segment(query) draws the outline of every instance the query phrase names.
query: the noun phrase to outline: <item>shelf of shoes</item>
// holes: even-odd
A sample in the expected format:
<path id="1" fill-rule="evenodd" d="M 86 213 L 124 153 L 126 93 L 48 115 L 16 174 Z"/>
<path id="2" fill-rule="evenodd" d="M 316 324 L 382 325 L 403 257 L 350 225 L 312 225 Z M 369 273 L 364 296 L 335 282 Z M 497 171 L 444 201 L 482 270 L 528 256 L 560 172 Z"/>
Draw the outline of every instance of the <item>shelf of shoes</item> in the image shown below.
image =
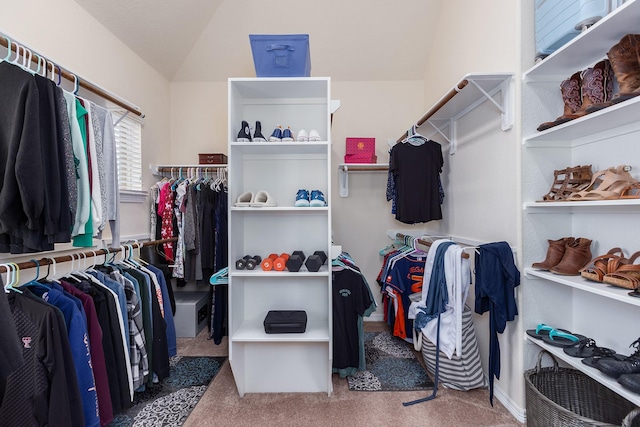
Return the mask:
<path id="1" fill-rule="evenodd" d="M 566 354 L 562 348 L 553 346 L 525 334 L 525 338 L 528 343 L 533 344 L 549 352 L 558 360 L 566 363 L 572 367 L 582 372 L 607 387 L 636 405 L 640 406 L 640 395 L 626 389 L 619 384 L 616 379 L 606 376 L 597 369 L 588 366 L 582 363 L 581 358 L 573 357 Z M 580 331 L 573 331 L 576 333 L 580 333 Z"/>

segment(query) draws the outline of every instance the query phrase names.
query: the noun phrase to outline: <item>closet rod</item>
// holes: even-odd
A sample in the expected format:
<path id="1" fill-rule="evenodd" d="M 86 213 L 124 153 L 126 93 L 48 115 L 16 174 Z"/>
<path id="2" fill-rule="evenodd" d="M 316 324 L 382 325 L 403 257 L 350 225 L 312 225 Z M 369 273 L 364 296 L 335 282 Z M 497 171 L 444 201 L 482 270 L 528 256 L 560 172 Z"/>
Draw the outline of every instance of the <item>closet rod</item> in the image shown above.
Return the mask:
<path id="1" fill-rule="evenodd" d="M 69 81 L 75 83 L 77 81 L 79 86 L 113 103 L 138 116 L 144 119 L 145 115 L 138 108 L 118 98 L 107 91 L 68 71 L 61 67 L 53 61 L 49 60 L 37 53 L 36 53 L 31 56 L 31 62 L 38 64 L 38 59 L 35 57 L 40 57 L 46 61 L 58 67 L 60 75 Z M 6 48 L 8 48 L 9 44 L 8 40 L 11 40 L 11 50 L 17 54 L 17 46 L 15 42 L 7 36 L 0 34 L 0 44 Z M 32 53 L 35 52 L 20 43 L 16 43 L 25 48 Z"/>
<path id="2" fill-rule="evenodd" d="M 69 262 L 73 260 L 77 260 L 76 255 L 82 256 L 80 259 L 89 257 L 90 256 L 94 256 L 105 255 L 111 253 L 116 253 L 122 251 L 122 247 L 118 247 L 114 248 L 105 248 L 94 251 L 90 251 L 77 253 L 55 257 L 42 257 L 38 262 L 30 261 L 22 262 L 17 264 L 19 270 L 38 267 L 60 262 Z M 177 241 L 177 236 L 173 238 L 150 241 L 140 243 L 136 243 L 139 247 L 160 245 L 161 244 Z M 3 273 L 7 271 L 6 264 L 8 263 L 0 264 L 0 273 Z"/>
<path id="3" fill-rule="evenodd" d="M 226 164 L 217 164 L 219 165 L 211 164 L 207 165 L 193 165 L 171 166 L 158 166 L 156 170 L 159 172 L 163 172 L 167 173 L 183 171 L 191 169 L 195 169 L 207 171 L 209 170 L 214 171 L 220 169 L 228 167 Z"/>
<path id="4" fill-rule="evenodd" d="M 456 95 L 463 89 L 466 87 L 469 82 L 467 79 L 463 79 L 453 88 L 436 104 L 417 121 L 416 125 L 419 127 L 423 124 L 429 119 L 439 110 L 445 105 Z M 395 143 L 399 143 L 404 140 L 409 135 L 406 131 Z"/>
<path id="5" fill-rule="evenodd" d="M 405 236 L 405 235 L 401 233 L 396 233 L 396 238 L 400 240 L 404 240 L 406 238 L 404 237 L 409 237 L 413 239 L 419 244 L 429 247 L 431 247 L 432 243 L 418 238 L 415 238 L 411 236 Z M 461 256 L 463 258 L 468 259 L 470 255 L 464 252 L 463 252 Z"/>

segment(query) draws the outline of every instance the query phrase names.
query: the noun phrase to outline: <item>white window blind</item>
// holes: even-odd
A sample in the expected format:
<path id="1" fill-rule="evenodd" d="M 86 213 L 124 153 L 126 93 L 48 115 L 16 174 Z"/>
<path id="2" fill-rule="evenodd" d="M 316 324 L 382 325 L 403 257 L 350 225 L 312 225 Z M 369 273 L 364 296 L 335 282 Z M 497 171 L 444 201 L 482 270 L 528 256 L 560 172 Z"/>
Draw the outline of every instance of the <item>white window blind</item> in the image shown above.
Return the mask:
<path id="1" fill-rule="evenodd" d="M 143 191 L 142 184 L 142 121 L 129 114 L 123 117 L 124 111 L 114 111 L 113 115 L 113 119 L 116 124 L 114 129 L 115 133 L 116 146 L 118 170 L 119 187 L 120 193 L 139 192 Z"/>

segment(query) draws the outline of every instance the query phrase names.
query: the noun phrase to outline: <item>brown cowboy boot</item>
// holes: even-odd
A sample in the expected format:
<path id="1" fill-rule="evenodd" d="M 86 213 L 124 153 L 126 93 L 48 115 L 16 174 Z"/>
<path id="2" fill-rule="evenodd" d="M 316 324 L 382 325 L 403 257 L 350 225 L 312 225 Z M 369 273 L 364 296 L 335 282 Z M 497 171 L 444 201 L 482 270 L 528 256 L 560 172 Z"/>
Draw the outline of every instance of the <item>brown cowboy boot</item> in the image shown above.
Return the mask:
<path id="1" fill-rule="evenodd" d="M 609 102 L 595 104 L 589 107 L 587 111 L 589 113 L 605 108 L 613 104 L 621 102 L 634 97 L 640 95 L 640 34 L 626 34 L 620 41 L 620 42 L 612 47 L 607 54 L 612 66 L 615 77 L 618 83 L 619 90 L 611 99 Z"/>
<path id="2" fill-rule="evenodd" d="M 551 122 L 546 122 L 539 125 L 537 129 L 539 132 L 577 118 L 574 113 L 579 110 L 582 102 L 581 95 L 581 72 L 575 72 L 570 78 L 563 81 L 560 85 L 560 87 L 564 104 L 564 114 Z"/>
<path id="3" fill-rule="evenodd" d="M 549 246 L 547 252 L 546 259 L 541 262 L 537 262 L 532 264 L 532 268 L 543 270 L 547 271 L 559 264 L 563 257 L 565 253 L 566 246 L 571 243 L 573 243 L 575 239 L 572 237 L 567 237 L 557 240 L 548 240 Z"/>
<path id="4" fill-rule="evenodd" d="M 581 117 L 589 113 L 588 107 L 597 104 L 608 102 L 612 98 L 613 83 L 611 78 L 612 74 L 611 66 L 609 60 L 604 60 L 595 64 L 593 68 L 589 68 L 583 71 L 581 75 L 582 83 L 581 89 L 582 99 L 582 104 L 579 110 L 574 113 L 575 117 Z"/>

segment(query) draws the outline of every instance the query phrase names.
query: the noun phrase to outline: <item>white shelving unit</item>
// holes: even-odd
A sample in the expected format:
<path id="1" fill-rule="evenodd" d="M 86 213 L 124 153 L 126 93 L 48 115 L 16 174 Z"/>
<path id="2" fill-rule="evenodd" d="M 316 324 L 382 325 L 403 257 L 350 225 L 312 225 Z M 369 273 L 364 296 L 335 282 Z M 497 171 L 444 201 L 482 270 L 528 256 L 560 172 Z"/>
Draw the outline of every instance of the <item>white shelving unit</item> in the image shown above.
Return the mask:
<path id="1" fill-rule="evenodd" d="M 331 395 L 332 349 L 331 279 L 330 269 L 326 264 L 317 272 L 308 272 L 304 266 L 300 272 L 251 270 L 234 270 L 235 260 L 247 255 L 258 255 L 265 259 L 271 253 L 281 254 L 301 250 L 308 255 L 318 250 L 330 254 L 331 215 L 330 154 L 330 78 L 233 78 L 228 80 L 229 120 L 228 180 L 229 201 L 229 256 L 231 266 L 229 272 L 229 358 L 239 394 L 281 392 L 325 392 Z M 317 142 L 235 142 L 243 119 L 253 126 L 257 120 L 261 122 L 263 134 L 268 138 L 276 125 L 291 126 L 293 131 L 316 129 L 324 140 Z M 306 332 L 299 334 L 265 334 L 263 321 L 269 310 L 305 310 L 308 317 Z M 239 194 L 266 190 L 277 203 L 276 207 L 234 207 Z M 293 206 L 297 191 L 302 188 L 323 191 L 329 207 L 302 208 Z"/>
<path id="2" fill-rule="evenodd" d="M 636 225 L 640 210 L 640 200 L 623 200 L 539 203 L 552 184 L 554 170 L 577 165 L 592 165 L 593 172 L 623 164 L 632 165 L 631 175 L 640 179 L 640 149 L 637 144 L 640 137 L 640 98 L 630 100 L 541 132 L 535 131 L 538 124 L 555 119 L 562 114 L 563 106 L 559 84 L 575 72 L 592 66 L 605 57 L 608 50 L 626 34 L 638 32 L 640 17 L 640 0 L 630 0 L 528 71 L 523 76 L 523 141 L 522 163 L 523 225 L 523 260 L 525 267 L 545 259 L 549 239 L 554 240 L 569 236 L 592 239 L 592 258 L 605 253 L 612 248 L 620 246 L 628 257 L 640 249 L 640 228 Z M 640 330 L 631 326 L 640 313 L 640 299 L 628 296 L 628 290 L 584 279 L 579 276 L 566 276 L 525 268 L 523 292 L 525 329 L 535 328 L 540 322 L 582 334 L 596 340 L 598 346 L 611 348 L 622 354 L 630 354 L 634 350 L 628 347 L 640 336 Z M 535 367 L 537 353 L 542 348 L 549 350 L 557 359 L 583 372 L 639 406 L 640 396 L 625 389 L 614 380 L 581 363 L 580 359 L 568 356 L 560 349 L 527 337 L 525 349 L 525 367 Z"/>

